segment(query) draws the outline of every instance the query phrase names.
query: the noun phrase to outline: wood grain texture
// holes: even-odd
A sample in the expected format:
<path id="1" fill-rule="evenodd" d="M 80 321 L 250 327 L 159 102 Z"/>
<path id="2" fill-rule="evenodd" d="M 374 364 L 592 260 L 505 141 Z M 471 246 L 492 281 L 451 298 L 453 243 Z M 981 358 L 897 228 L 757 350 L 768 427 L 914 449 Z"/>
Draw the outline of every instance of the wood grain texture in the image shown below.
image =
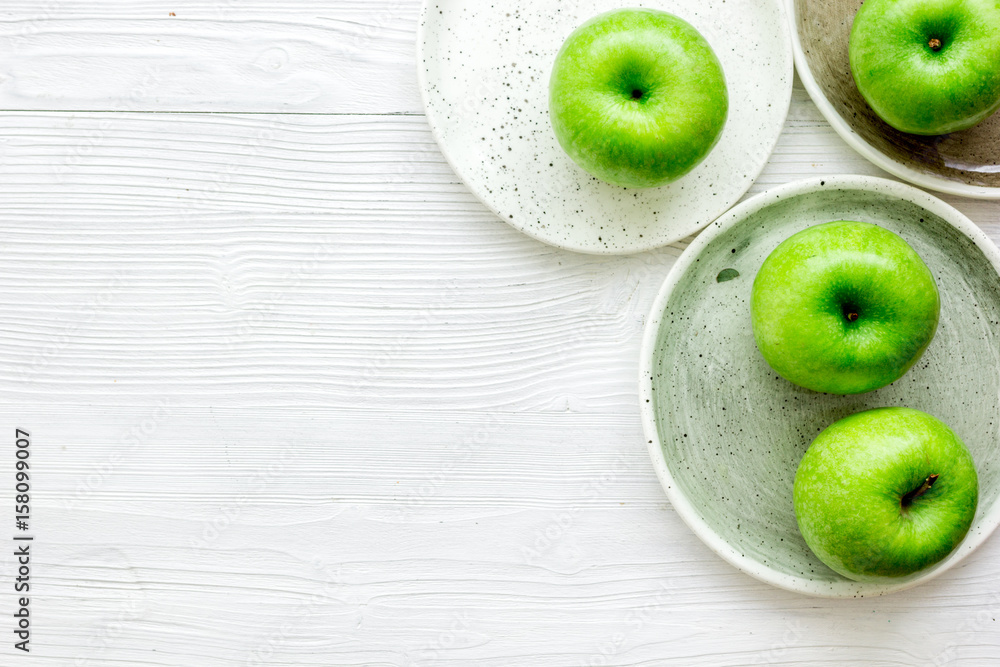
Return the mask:
<path id="1" fill-rule="evenodd" d="M 893 597 L 838 602 L 818 601 L 775 590 L 740 574 L 703 547 L 668 506 L 645 454 L 636 404 L 639 334 L 653 296 L 684 245 L 627 258 L 593 258 L 560 251 L 523 237 L 487 212 L 461 185 L 442 159 L 423 118 L 392 113 L 419 113 L 412 49 L 418 3 L 412 0 L 103 2 L 3 3 L 0 107 L 8 109 L 90 109 L 94 112 L 0 112 L 0 434 L 25 426 L 33 432 L 35 546 L 32 655 L 27 659 L 0 641 L 0 665 L 377 665 L 381 666 L 772 665 L 989 665 L 1000 650 L 1000 547 L 995 539 L 942 579 Z M 879 172 L 844 146 L 797 87 L 786 131 L 753 193 L 805 175 Z M 950 200 L 998 240 L 1000 220 L 996 203 Z M 0 564 L 0 618 L 11 619 L 13 558 L 5 548 Z M 272 48 L 291 55 L 275 73 L 254 66 Z M 0 495 L 11 498 L 10 458 L 0 453 Z M 160 67 L 156 84 L 129 98 L 148 69 Z M 362 35 L 357 52 L 330 45 Z M 174 114 L 151 111 L 245 112 Z"/>
<path id="2" fill-rule="evenodd" d="M 18 408 L 17 424 L 33 428 L 39 493 L 36 615 L 38 648 L 33 660 L 42 664 L 245 665 L 562 665 L 933 664 L 941 656 L 986 658 L 1000 643 L 995 624 L 997 556 L 993 542 L 939 581 L 892 597 L 843 602 L 819 601 L 771 589 L 731 569 L 696 541 L 667 505 L 646 460 L 638 425 L 632 416 L 472 412 L 398 412 L 274 408 L 253 410 L 179 407 L 168 402 L 156 408 Z"/>
<path id="3" fill-rule="evenodd" d="M 627 258 L 592 258 L 559 251 L 525 238 L 494 218 L 455 181 L 420 118 L 202 115 L 9 113 L 2 115 L 3 156 L 0 267 L 0 395 L 11 421 L 35 429 L 38 468 L 39 577 L 38 664 L 541 665 L 949 664 L 987 658 L 1000 642 L 995 540 L 942 580 L 901 595 L 851 604 L 819 602 L 773 590 L 731 569 L 700 544 L 666 504 L 644 453 L 636 408 L 638 339 L 649 304 L 680 248 Z M 798 90 L 789 127 L 755 191 L 808 174 L 875 170 L 845 149 Z M 995 207 L 979 202 L 955 202 L 997 238 Z"/>
<path id="4" fill-rule="evenodd" d="M 344 113 L 419 113 L 421 109 L 416 83 L 414 54 L 419 3 L 412 0 L 379 0 L 368 2 L 245 2 L 241 0 L 206 2 L 89 4 L 50 0 L 4 6 L 0 26 L 0 50 L 6 57 L 0 76 L 0 108 L 45 110 L 206 111 Z"/>
<path id="5" fill-rule="evenodd" d="M 387 408 L 406 405 L 440 409 L 576 410 L 629 413 L 635 406 L 634 367 L 642 324 L 656 290 L 678 252 L 676 248 L 625 258 L 591 259 L 532 242 L 495 219 L 457 183 L 420 118 L 374 117 L 7 113 L 0 118 L 3 141 L 0 294 L 0 341 L 19 355 L 5 360 L 0 396 L 47 402 L 73 401 L 84 388 L 93 403 L 147 400 L 165 394 L 197 403 Z M 845 170 L 845 163 L 872 172 L 808 115 L 795 121 L 754 191 L 800 176 Z M 954 202 L 996 236 L 995 204 Z"/>

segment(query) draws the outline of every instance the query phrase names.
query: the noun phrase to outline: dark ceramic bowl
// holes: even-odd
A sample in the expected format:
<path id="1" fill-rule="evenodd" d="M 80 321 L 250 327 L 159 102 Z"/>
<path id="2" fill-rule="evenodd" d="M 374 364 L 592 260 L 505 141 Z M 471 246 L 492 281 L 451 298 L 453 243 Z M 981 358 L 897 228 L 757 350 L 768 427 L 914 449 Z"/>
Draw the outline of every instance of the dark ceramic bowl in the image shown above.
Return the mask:
<path id="1" fill-rule="evenodd" d="M 964 196 L 985 199 L 1000 199 L 1000 112 L 972 129 L 947 135 L 929 137 L 907 134 L 895 130 L 880 119 L 861 97 L 850 72 L 848 50 L 849 36 L 855 15 L 863 0 L 788 0 L 796 67 L 806 89 L 821 112 L 845 141 L 873 163 L 896 176 L 922 187 Z"/>

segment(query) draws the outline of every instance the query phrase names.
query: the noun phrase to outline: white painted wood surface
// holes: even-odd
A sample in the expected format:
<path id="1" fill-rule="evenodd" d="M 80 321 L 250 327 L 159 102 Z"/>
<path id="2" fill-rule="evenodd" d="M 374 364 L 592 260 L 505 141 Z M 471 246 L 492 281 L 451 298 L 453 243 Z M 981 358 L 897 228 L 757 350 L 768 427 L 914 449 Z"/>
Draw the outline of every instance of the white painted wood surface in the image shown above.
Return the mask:
<path id="1" fill-rule="evenodd" d="M 645 454 L 636 406 L 637 347 L 645 313 L 681 247 L 625 258 L 590 258 L 546 247 L 513 231 L 472 198 L 444 163 L 422 118 L 414 71 L 416 0 L 105 0 L 6 0 L 0 8 L 0 396 L 3 434 L 26 428 L 34 438 L 32 656 L 13 651 L 13 549 L 0 560 L 0 665 L 539 665 L 994 665 L 1000 657 L 1000 543 L 995 537 L 961 566 L 922 588 L 884 598 L 834 602 L 809 599 L 770 588 L 734 571 L 694 538 L 665 501 Z M 753 193 L 806 175 L 878 172 L 841 143 L 797 86 L 786 131 Z M 1000 204 L 948 199 L 999 241 Z M 13 437 L 0 448 L 0 490 L 12 495 Z M 12 499 L 0 505 L 3 522 L 14 536 Z"/>

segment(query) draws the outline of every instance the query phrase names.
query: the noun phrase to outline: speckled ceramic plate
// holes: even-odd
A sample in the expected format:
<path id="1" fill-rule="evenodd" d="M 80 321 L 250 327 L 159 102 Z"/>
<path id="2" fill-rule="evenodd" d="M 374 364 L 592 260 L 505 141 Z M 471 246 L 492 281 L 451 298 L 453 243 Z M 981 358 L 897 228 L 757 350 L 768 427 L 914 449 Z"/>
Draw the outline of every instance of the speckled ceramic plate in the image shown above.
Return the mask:
<path id="1" fill-rule="evenodd" d="M 985 199 L 1000 199 L 1000 112 L 970 130 L 937 137 L 923 137 L 899 132 L 878 118 L 861 96 L 850 73 L 848 47 L 853 18 L 864 0 L 787 0 L 796 66 L 803 84 L 820 111 L 842 138 L 859 153 L 884 170 L 919 186 L 952 194 Z"/>
<path id="2" fill-rule="evenodd" d="M 655 470 L 676 511 L 703 541 L 736 567 L 775 586 L 816 596 L 841 597 L 875 595 L 910 587 L 950 568 L 987 538 L 1000 520 L 1000 404 L 1000 252 L 979 228 L 956 210 L 924 192 L 894 181 L 857 176 L 795 182 L 755 196 L 718 219 L 687 248 L 665 281 L 648 321 L 642 352 L 640 387 L 644 428 Z M 784 239 L 809 226 L 840 219 L 872 222 L 898 233 L 916 249 L 934 274 L 943 300 L 938 332 L 919 364 L 895 384 L 865 395 L 847 396 L 822 395 L 794 386 L 773 373 L 756 348 L 751 329 L 749 303 L 753 279 L 765 258 Z M 980 475 L 980 506 L 972 529 L 958 549 L 934 568 L 888 584 L 856 583 L 833 572 L 812 556 L 796 526 L 792 495 L 794 472 L 813 437 L 836 420 L 862 410 L 885 406 L 907 406 L 928 412 L 947 422 L 971 449 Z"/>
<path id="3" fill-rule="evenodd" d="M 720 0 L 633 0 L 629 1 L 589 0 L 560 1 L 514 0 L 492 4 L 481 0 L 425 0 L 418 36 L 418 61 L 420 84 L 429 123 L 448 161 L 471 190 L 489 207 L 512 226 L 544 242 L 575 251 L 599 254 L 627 254 L 655 248 L 684 238 L 698 231 L 738 201 L 760 173 L 775 145 L 789 108 L 793 70 L 790 40 L 782 0 L 739 2 Z M 644 190 L 627 189 L 603 183 L 580 170 L 560 148 L 548 118 L 548 83 L 552 64 L 562 43 L 576 27 L 595 15 L 619 7 L 648 7 L 669 11 L 692 23 L 712 45 L 724 68 L 730 92 L 730 115 L 720 140 L 706 160 L 689 174 L 666 187 Z"/>

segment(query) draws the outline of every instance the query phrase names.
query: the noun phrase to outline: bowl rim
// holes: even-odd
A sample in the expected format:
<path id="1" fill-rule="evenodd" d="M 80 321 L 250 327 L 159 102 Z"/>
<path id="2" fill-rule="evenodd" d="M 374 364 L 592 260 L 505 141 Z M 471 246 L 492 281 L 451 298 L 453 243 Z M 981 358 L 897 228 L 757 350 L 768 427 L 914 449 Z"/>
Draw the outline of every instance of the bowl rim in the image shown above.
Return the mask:
<path id="1" fill-rule="evenodd" d="M 738 569 L 759 580 L 786 590 L 816 597 L 843 598 L 874 596 L 907 589 L 936 577 L 956 564 L 985 541 L 1000 522 L 1000 497 L 985 511 L 976 531 L 972 530 L 950 555 L 931 568 L 891 582 L 821 581 L 783 573 L 743 555 L 708 525 L 676 483 L 665 458 L 656 423 L 656 407 L 652 385 L 654 356 L 665 309 L 676 286 L 701 253 L 716 237 L 756 213 L 778 202 L 823 190 L 850 190 L 892 197 L 915 204 L 943 219 L 969 238 L 991 263 L 1000 277 L 1000 250 L 977 225 L 955 208 L 928 193 L 906 184 L 874 176 L 845 175 L 829 177 L 814 177 L 785 184 L 763 192 L 745 201 L 719 218 L 690 244 L 670 270 L 653 304 L 645 326 L 640 352 L 639 399 L 642 424 L 649 454 L 659 482 L 675 510 L 688 527 L 713 551 Z"/>
<path id="2" fill-rule="evenodd" d="M 798 29 L 798 0 L 786 0 L 786 16 L 790 23 L 789 28 L 796 71 L 808 94 L 821 113 L 841 138 L 853 149 L 874 164 L 893 175 L 918 186 L 944 193 L 978 199 L 993 200 L 1000 199 L 1000 187 L 975 186 L 958 181 L 930 175 L 917 170 L 886 155 L 864 140 L 840 115 L 823 93 L 807 62 Z"/>

